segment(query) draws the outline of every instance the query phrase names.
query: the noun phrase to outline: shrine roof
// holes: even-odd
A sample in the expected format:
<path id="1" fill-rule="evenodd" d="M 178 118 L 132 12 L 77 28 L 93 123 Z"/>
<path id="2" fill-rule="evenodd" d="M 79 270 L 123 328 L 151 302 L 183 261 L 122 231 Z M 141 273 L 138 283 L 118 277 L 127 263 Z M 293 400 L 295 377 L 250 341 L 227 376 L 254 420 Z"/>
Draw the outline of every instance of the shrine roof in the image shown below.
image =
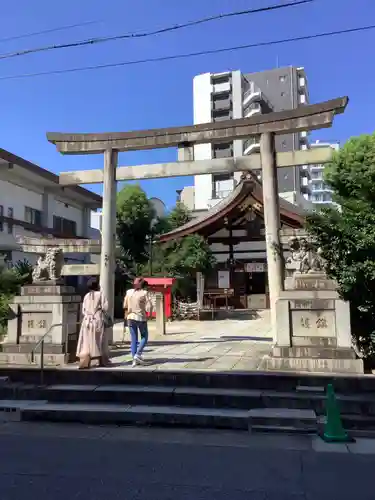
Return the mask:
<path id="1" fill-rule="evenodd" d="M 194 233 L 203 234 L 209 234 L 212 226 L 212 233 L 217 229 L 217 225 L 224 222 L 224 218 L 229 218 L 236 213 L 237 217 L 239 212 L 245 213 L 251 205 L 253 211 L 259 214 L 263 217 L 263 192 L 261 184 L 253 174 L 248 173 L 246 176 L 227 197 L 222 200 L 202 215 L 193 219 L 179 228 L 159 236 L 159 242 L 165 242 Z M 291 228 L 298 228 L 303 227 L 306 211 L 280 197 L 279 196 L 280 216 L 281 220 L 284 225 Z"/>

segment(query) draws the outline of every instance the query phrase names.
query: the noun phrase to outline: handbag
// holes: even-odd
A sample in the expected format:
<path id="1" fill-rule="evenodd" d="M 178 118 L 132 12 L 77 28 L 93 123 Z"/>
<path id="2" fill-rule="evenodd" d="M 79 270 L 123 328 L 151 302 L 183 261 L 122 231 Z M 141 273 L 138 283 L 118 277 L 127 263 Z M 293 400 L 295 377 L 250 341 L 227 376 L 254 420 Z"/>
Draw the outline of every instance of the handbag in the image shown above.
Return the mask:
<path id="1" fill-rule="evenodd" d="M 100 300 L 100 302 L 94 313 L 94 316 L 98 311 L 102 311 L 103 317 L 103 321 L 104 327 L 105 329 L 110 328 L 111 328 L 114 326 L 114 322 L 112 318 L 109 314 L 109 313 L 103 310 L 102 307 L 102 303 Z"/>
<path id="2" fill-rule="evenodd" d="M 114 325 L 113 319 L 111 317 L 107 312 L 103 311 L 103 317 L 104 327 L 107 328 L 112 328 Z"/>

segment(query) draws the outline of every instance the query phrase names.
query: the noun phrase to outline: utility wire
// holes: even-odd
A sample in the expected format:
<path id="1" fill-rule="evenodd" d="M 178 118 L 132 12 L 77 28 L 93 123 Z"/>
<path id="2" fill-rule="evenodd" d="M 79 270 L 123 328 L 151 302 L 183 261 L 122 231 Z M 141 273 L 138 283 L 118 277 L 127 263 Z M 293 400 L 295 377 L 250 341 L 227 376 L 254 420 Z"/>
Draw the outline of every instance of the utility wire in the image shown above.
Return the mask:
<path id="1" fill-rule="evenodd" d="M 205 55 L 209 55 L 253 48 L 269 46 L 289 43 L 345 34 L 352 33 L 356 33 L 375 29 L 375 25 L 366 26 L 341 30 L 326 32 L 303 36 L 283 39 L 256 43 L 201 51 L 150 58 L 98 65 L 63 69 L 34 73 L 29 73 L 14 75 L 0 77 L 0 80 L 7 80 L 60 74 L 102 69 L 125 66 L 139 65 L 154 62 L 159 62 L 196 57 Z"/>
<path id="2" fill-rule="evenodd" d="M 20 39 L 32 37 L 51 33 L 73 29 L 79 27 L 87 26 L 88 25 L 97 24 L 102 21 L 89 21 L 85 22 L 69 25 L 62 26 L 48 29 L 35 32 L 32 32 L 14 36 L 4 38 L 0 38 L 0 43 L 3 43 Z"/>
<path id="3" fill-rule="evenodd" d="M 270 11 L 286 8 L 303 4 L 311 3 L 316 0 L 299 0 L 260 8 L 237 11 L 212 16 L 188 22 L 167 27 L 152 31 L 137 33 L 128 33 L 115 36 L 94 38 L 62 44 L 45 46 L 8 53 L 0 55 L 0 60 L 22 56 L 34 53 L 44 52 L 53 50 L 79 47 L 98 44 L 107 42 L 128 39 L 134 39 L 148 37 L 166 33 L 198 25 L 231 17 L 235 17 Z"/>

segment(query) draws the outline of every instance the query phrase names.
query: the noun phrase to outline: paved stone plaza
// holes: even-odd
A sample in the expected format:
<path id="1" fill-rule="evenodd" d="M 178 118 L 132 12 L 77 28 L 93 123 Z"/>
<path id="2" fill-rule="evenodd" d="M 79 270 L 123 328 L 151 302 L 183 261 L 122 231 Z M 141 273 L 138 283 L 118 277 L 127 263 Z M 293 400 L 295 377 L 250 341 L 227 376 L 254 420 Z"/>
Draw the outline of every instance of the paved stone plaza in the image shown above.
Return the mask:
<path id="1" fill-rule="evenodd" d="M 261 363 L 264 356 L 270 353 L 272 344 L 272 338 L 269 311 L 256 312 L 249 320 L 249 316 L 241 316 L 237 319 L 232 319 L 208 321 L 184 321 L 167 323 L 166 336 L 158 336 L 155 329 L 155 322 L 149 322 L 150 341 L 145 351 L 145 358 L 149 364 L 144 368 L 151 370 L 176 370 L 243 371 L 250 371 L 261 369 Z M 130 337 L 127 330 L 123 336 L 123 326 L 120 322 L 115 327 L 114 338 L 117 342 L 117 347 L 112 350 L 112 361 L 115 367 L 122 369 L 131 369 L 131 357 L 129 353 L 129 343 Z"/>

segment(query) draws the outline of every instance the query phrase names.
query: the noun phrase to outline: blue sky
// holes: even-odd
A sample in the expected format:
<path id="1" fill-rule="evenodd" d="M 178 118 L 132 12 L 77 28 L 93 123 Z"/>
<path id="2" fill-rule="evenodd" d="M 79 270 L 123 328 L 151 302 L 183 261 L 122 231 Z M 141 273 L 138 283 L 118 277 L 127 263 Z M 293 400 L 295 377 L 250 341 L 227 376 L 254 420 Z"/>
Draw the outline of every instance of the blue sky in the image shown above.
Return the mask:
<path id="1" fill-rule="evenodd" d="M 8 150 L 57 173 L 70 170 L 102 168 L 102 156 L 61 156 L 46 139 L 46 131 L 81 132 L 124 131 L 192 124 L 192 80 L 195 74 L 240 69 L 245 72 L 258 71 L 286 65 L 304 66 L 309 80 L 310 99 L 312 103 L 347 94 L 351 100 L 345 114 L 337 117 L 333 128 L 314 133 L 313 138 L 345 141 L 349 136 L 374 132 L 373 118 L 375 114 L 373 48 L 375 44 L 375 30 L 367 32 L 179 60 L 85 72 L 20 79 L 1 79 L 5 76 L 73 67 L 108 63 L 245 44 L 360 26 L 375 23 L 375 0 L 317 0 L 311 4 L 271 12 L 232 18 L 143 39 L 105 43 L 100 45 L 35 54 L 0 61 L 0 99 L 1 104 L 0 147 Z M 99 23 L 78 28 L 20 40 L 0 42 L 0 54 L 48 44 L 153 29 L 221 13 L 276 4 L 282 0 L 191 0 L 184 2 L 173 0 L 64 0 L 62 8 L 47 0 L 19 0 L 2 3 L 0 39 L 25 33 L 92 20 Z M 176 190 L 193 183 L 191 177 L 143 182 L 142 186 L 150 196 L 158 196 L 170 207 L 176 199 Z M 144 152 L 121 153 L 120 165 L 175 161 L 175 150 L 156 150 Z M 90 186 L 97 192 L 101 193 L 101 186 Z"/>

